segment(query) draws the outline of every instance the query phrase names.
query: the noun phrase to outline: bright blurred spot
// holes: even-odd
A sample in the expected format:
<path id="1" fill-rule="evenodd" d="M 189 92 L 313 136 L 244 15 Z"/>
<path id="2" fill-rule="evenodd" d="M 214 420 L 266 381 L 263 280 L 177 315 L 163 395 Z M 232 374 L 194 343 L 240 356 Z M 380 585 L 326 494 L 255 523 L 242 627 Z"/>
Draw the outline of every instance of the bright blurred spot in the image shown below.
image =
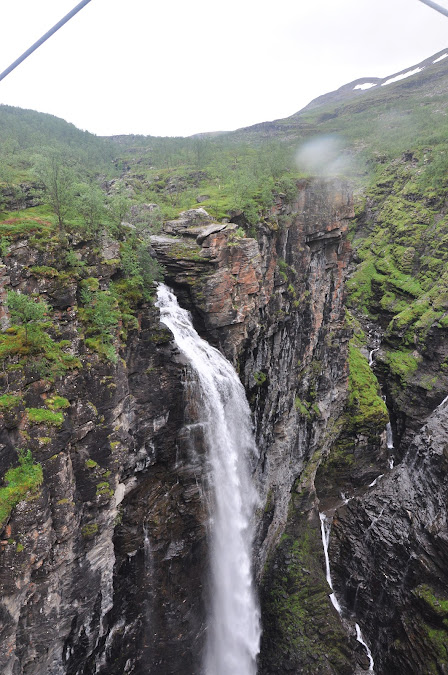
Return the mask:
<path id="1" fill-rule="evenodd" d="M 346 151 L 345 143 L 342 138 L 336 135 L 326 135 L 312 138 L 304 143 L 297 152 L 296 159 L 297 166 L 301 170 L 314 175 L 333 176 L 347 173 L 350 166 L 350 159 Z"/>

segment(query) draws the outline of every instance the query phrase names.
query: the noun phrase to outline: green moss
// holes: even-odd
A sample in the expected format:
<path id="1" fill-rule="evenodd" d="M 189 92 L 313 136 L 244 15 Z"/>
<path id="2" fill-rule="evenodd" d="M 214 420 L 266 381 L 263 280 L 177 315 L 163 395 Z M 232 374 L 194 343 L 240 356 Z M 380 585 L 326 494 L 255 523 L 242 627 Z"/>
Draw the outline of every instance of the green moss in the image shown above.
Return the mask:
<path id="1" fill-rule="evenodd" d="M 22 217 L 15 217 L 0 222 L 0 238 L 7 237 L 13 240 L 28 236 L 34 233 L 46 234 L 47 236 L 53 226 L 50 222 L 38 218 Z"/>
<path id="2" fill-rule="evenodd" d="M 96 496 L 105 496 L 111 497 L 114 495 L 114 491 L 110 486 L 109 482 L 105 481 L 98 483 L 96 487 Z"/>
<path id="3" fill-rule="evenodd" d="M 265 592 L 262 602 L 265 638 L 270 645 L 267 657 L 275 662 L 277 672 L 283 663 L 291 664 L 294 658 L 296 667 L 300 662 L 300 671 L 309 675 L 329 667 L 329 661 L 334 667 L 336 672 L 346 672 L 342 669 L 342 663 L 347 664 L 343 651 L 345 637 L 339 626 L 339 620 L 336 614 L 332 612 L 328 597 L 330 590 L 325 580 L 322 562 L 322 548 L 319 530 L 306 524 L 302 530 L 294 535 L 284 533 L 274 560 L 267 567 L 264 584 Z M 315 626 L 319 625 L 326 639 L 316 639 Z"/>
<path id="4" fill-rule="evenodd" d="M 64 421 L 64 417 L 62 413 L 58 412 L 54 412 L 50 410 L 43 408 L 27 408 L 26 413 L 28 414 L 28 418 L 30 422 L 38 424 L 46 424 L 50 426 L 60 427 Z"/>
<path id="5" fill-rule="evenodd" d="M 177 259 L 182 259 L 189 260 L 195 262 L 208 263 L 207 259 L 200 255 L 200 249 L 197 245 L 191 246 L 183 242 L 179 241 L 174 243 L 174 239 L 172 244 L 169 249 L 169 253 L 170 257 Z"/>
<path id="6" fill-rule="evenodd" d="M 81 288 L 85 288 L 92 292 L 99 290 L 99 279 L 94 277 L 89 277 L 81 281 Z"/>
<path id="7" fill-rule="evenodd" d="M 172 334 L 168 329 L 162 328 L 158 330 L 152 330 L 149 339 L 152 343 L 159 344 L 165 344 L 171 342 L 173 338 Z"/>
<path id="8" fill-rule="evenodd" d="M 87 538 L 95 536 L 98 532 L 99 531 L 99 527 L 98 523 L 89 523 L 91 524 L 84 525 L 81 529 L 81 533 L 84 538 Z"/>
<path id="9" fill-rule="evenodd" d="M 295 409 L 299 412 L 299 414 L 309 420 L 311 417 L 310 408 L 309 410 L 310 404 L 306 401 L 302 401 L 299 397 L 295 397 L 294 401 L 294 405 Z"/>
<path id="10" fill-rule="evenodd" d="M 361 353 L 352 339 L 349 346 L 349 393 L 348 400 L 350 427 L 359 433 L 374 434 L 384 429 L 388 421 L 388 414 L 386 406 L 380 395 L 379 385 L 374 374 L 369 366 L 366 358 Z"/>
<path id="11" fill-rule="evenodd" d="M 16 547 L 16 552 L 21 553 L 19 552 L 23 552 L 24 548 L 23 544 L 19 543 L 18 543 Z"/>
<path id="12" fill-rule="evenodd" d="M 40 464 L 35 464 L 30 451 L 19 452 L 19 465 L 14 468 L 10 468 L 6 473 L 4 479 L 7 486 L 0 488 L 0 526 L 1 528 L 9 517 L 12 510 L 21 500 L 34 495 L 41 484 L 43 480 L 42 468 Z"/>
<path id="13" fill-rule="evenodd" d="M 255 371 L 253 374 L 254 379 L 257 386 L 261 387 L 267 380 L 267 376 L 264 372 L 260 371 Z"/>
<path id="14" fill-rule="evenodd" d="M 442 598 L 436 595 L 434 590 L 428 584 L 422 584 L 413 590 L 414 595 L 424 601 L 425 605 L 432 610 L 434 614 L 443 619 L 448 618 L 448 598 Z"/>
<path id="15" fill-rule="evenodd" d="M 86 468 L 91 469 L 95 468 L 99 466 L 97 462 L 90 458 L 86 460 L 85 463 Z"/>
<path id="16" fill-rule="evenodd" d="M 0 395 L 0 412 L 10 410 L 20 405 L 21 401 L 22 401 L 22 397 L 18 395 L 6 394 Z"/>
<path id="17" fill-rule="evenodd" d="M 407 381 L 418 368 L 419 360 L 410 350 L 392 350 L 387 352 L 386 357 L 386 361 L 389 367 L 391 373 L 399 378 L 403 386 L 406 386 Z"/>
<path id="18" fill-rule="evenodd" d="M 118 357 L 115 348 L 113 344 L 109 344 L 102 341 L 100 337 L 96 338 L 87 338 L 85 341 L 85 346 L 94 351 L 99 355 L 105 358 L 113 363 L 117 363 Z"/>
<path id="19" fill-rule="evenodd" d="M 47 407 L 51 410 L 56 410 L 65 409 L 70 407 L 70 402 L 66 398 L 56 395 L 47 399 L 45 403 Z"/>
<path id="20" fill-rule="evenodd" d="M 33 266 L 29 268 L 31 273 L 35 276 L 40 277 L 57 279 L 61 283 L 66 283 L 70 279 L 70 275 L 64 272 L 62 272 L 53 267 L 49 266 Z"/>
<path id="21" fill-rule="evenodd" d="M 427 646 L 431 647 L 436 656 L 438 666 L 448 666 L 448 630 L 441 628 L 436 628 L 424 623 L 423 622 L 422 627 L 424 630 L 426 639 L 430 643 Z M 440 672 L 439 669 L 434 669 L 435 674 L 436 673 Z"/>

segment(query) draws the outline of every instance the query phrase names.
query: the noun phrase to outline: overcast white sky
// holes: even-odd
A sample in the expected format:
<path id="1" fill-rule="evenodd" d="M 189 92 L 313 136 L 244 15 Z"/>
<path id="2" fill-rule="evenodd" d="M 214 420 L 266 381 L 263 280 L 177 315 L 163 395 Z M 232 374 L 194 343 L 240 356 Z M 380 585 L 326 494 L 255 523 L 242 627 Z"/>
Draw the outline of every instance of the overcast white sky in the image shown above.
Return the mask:
<path id="1" fill-rule="evenodd" d="M 217 4 L 207 0 L 175 0 L 150 2 L 146 0 L 92 0 L 82 11 L 0 83 L 0 103 L 51 113 L 99 135 L 134 133 L 158 135 L 188 135 L 198 132 L 232 129 L 293 114 L 314 98 L 357 78 L 367 76 L 382 77 L 412 65 L 448 46 L 448 19 L 416 0 L 230 0 Z M 77 0 L 2 0 L 0 8 L 0 72 L 77 4 Z M 448 7 L 448 0 L 439 0 L 439 4 Z"/>

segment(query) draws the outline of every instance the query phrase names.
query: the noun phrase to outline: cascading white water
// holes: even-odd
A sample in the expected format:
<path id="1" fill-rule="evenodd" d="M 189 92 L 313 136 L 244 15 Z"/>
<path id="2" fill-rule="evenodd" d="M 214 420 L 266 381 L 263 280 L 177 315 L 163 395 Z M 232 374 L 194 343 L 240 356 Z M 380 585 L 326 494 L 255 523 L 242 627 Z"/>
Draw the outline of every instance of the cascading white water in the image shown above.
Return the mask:
<path id="1" fill-rule="evenodd" d="M 368 365 L 371 366 L 373 365 L 374 360 L 373 356 L 376 351 L 379 351 L 379 347 L 372 349 L 369 354 Z"/>
<path id="2" fill-rule="evenodd" d="M 341 617 L 343 614 L 342 609 L 336 597 L 333 589 L 328 551 L 331 528 L 331 522 L 324 513 L 320 512 L 319 514 L 321 526 L 321 533 L 324 552 L 326 571 L 326 580 L 332 592 L 329 597 L 333 605 Z M 362 633 L 359 624 L 355 623 L 356 637 L 357 641 L 365 648 L 369 661 L 369 672 L 374 673 L 374 661 L 370 650 L 362 635 Z"/>
<path id="3" fill-rule="evenodd" d="M 394 449 L 393 436 L 392 427 L 390 422 L 388 422 L 386 426 L 386 440 L 387 448 L 390 449 Z"/>
<path id="4" fill-rule="evenodd" d="M 339 614 L 341 615 L 342 611 L 341 607 L 334 593 L 332 583 L 328 551 L 331 526 L 331 522 L 329 521 L 324 513 L 319 513 L 321 528 L 321 533 L 323 545 L 326 569 L 326 580 L 332 592 L 329 597 L 333 605 Z"/>
<path id="5" fill-rule="evenodd" d="M 438 409 L 443 408 L 445 404 L 448 400 L 448 396 L 447 395 L 437 407 L 436 409 Z"/>
<path id="6" fill-rule="evenodd" d="M 372 655 L 370 650 L 368 646 L 363 637 L 360 627 L 358 623 L 356 623 L 355 626 L 356 634 L 356 638 L 359 643 L 365 648 L 369 661 L 369 672 L 374 672 L 374 663 Z"/>
<path id="7" fill-rule="evenodd" d="M 179 307 L 175 295 L 164 285 L 160 284 L 157 291 L 161 320 L 173 334 L 177 347 L 187 359 L 196 377 L 200 399 L 199 411 L 208 453 L 209 480 L 213 496 L 213 511 L 210 515 L 210 568 L 211 576 L 210 603 L 204 671 L 206 675 L 255 675 L 261 634 L 259 609 L 254 591 L 251 564 L 252 534 L 252 520 L 258 497 L 250 475 L 249 464 L 257 452 L 252 430 L 251 415 L 243 387 L 234 369 L 221 353 L 199 337 L 193 326 L 188 312 Z"/>
<path id="8" fill-rule="evenodd" d="M 368 487 L 372 487 L 376 485 L 379 479 L 381 479 L 384 475 L 385 474 L 381 474 L 375 478 L 368 486 Z"/>

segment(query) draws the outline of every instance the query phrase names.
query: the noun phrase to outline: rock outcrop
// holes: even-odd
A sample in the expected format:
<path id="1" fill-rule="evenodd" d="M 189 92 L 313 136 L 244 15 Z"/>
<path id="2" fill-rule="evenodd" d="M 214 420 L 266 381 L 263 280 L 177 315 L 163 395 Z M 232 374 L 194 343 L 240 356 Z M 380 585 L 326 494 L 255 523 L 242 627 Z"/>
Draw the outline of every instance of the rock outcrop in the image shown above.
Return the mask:
<path id="1" fill-rule="evenodd" d="M 1 661 L 4 674 L 199 672 L 203 644 L 207 555 L 206 512 L 201 485 L 203 460 L 194 428 L 195 413 L 183 383 L 185 367 L 172 347 L 169 333 L 158 325 L 157 311 L 147 304 L 139 310 L 137 329 L 131 328 L 116 365 L 88 348 L 78 310 L 79 281 L 50 267 L 60 253 L 51 247 L 36 249 L 28 240 L 16 240 L 5 259 L 3 294 L 12 286 L 24 292 L 35 292 L 52 304 L 58 336 L 70 341 L 74 367 L 52 386 L 27 374 L 22 381 L 23 404 L 12 423 L 5 422 L 2 432 L 2 473 L 14 462 L 14 448 L 27 444 L 43 468 L 44 481 L 32 500 L 21 501 L 6 520 L 1 546 Z M 349 250 L 344 236 L 353 213 L 350 193 L 343 183 L 305 181 L 299 184 L 296 203 L 284 204 L 280 198 L 268 218 L 258 229 L 256 239 L 246 237 L 238 225 L 214 223 L 201 208 L 167 224 L 164 232 L 153 240 L 153 250 L 166 267 L 167 278 L 184 304 L 191 309 L 199 331 L 223 351 L 238 368 L 254 412 L 261 461 L 254 469 L 264 507 L 259 511 L 255 565 L 267 616 L 263 654 L 268 664 L 270 627 L 276 620 L 266 583 L 280 566 L 277 547 L 292 510 L 302 509 L 305 521 L 311 520 L 317 534 L 312 480 L 320 457 L 329 448 L 331 426 L 342 410 L 346 395 L 346 347 L 351 331 L 343 319 L 344 280 Z M 117 273 L 116 252 L 105 241 L 97 258 L 82 243 L 76 243 L 76 258 L 88 261 L 91 278 L 105 291 Z M 57 419 L 31 421 L 29 411 L 54 398 L 53 388 L 69 405 Z M 287 657 L 298 664 L 310 658 L 310 652 L 288 641 L 287 627 L 275 626 L 282 634 L 278 665 Z M 313 573 L 325 598 L 322 559 Z M 331 618 L 340 643 L 345 638 L 337 616 Z M 349 664 L 351 657 L 346 649 L 342 658 Z M 304 637 L 306 626 L 297 627 Z"/>
<path id="2" fill-rule="evenodd" d="M 335 517 L 331 541 L 331 555 L 337 591 L 347 606 L 360 618 L 375 659 L 375 673 L 445 673 L 447 666 L 447 628 L 448 606 L 447 592 L 448 546 L 446 473 L 448 469 L 447 453 L 448 441 L 447 410 L 444 406 L 434 412 L 414 439 L 402 462 L 374 486 L 339 509 Z"/>

